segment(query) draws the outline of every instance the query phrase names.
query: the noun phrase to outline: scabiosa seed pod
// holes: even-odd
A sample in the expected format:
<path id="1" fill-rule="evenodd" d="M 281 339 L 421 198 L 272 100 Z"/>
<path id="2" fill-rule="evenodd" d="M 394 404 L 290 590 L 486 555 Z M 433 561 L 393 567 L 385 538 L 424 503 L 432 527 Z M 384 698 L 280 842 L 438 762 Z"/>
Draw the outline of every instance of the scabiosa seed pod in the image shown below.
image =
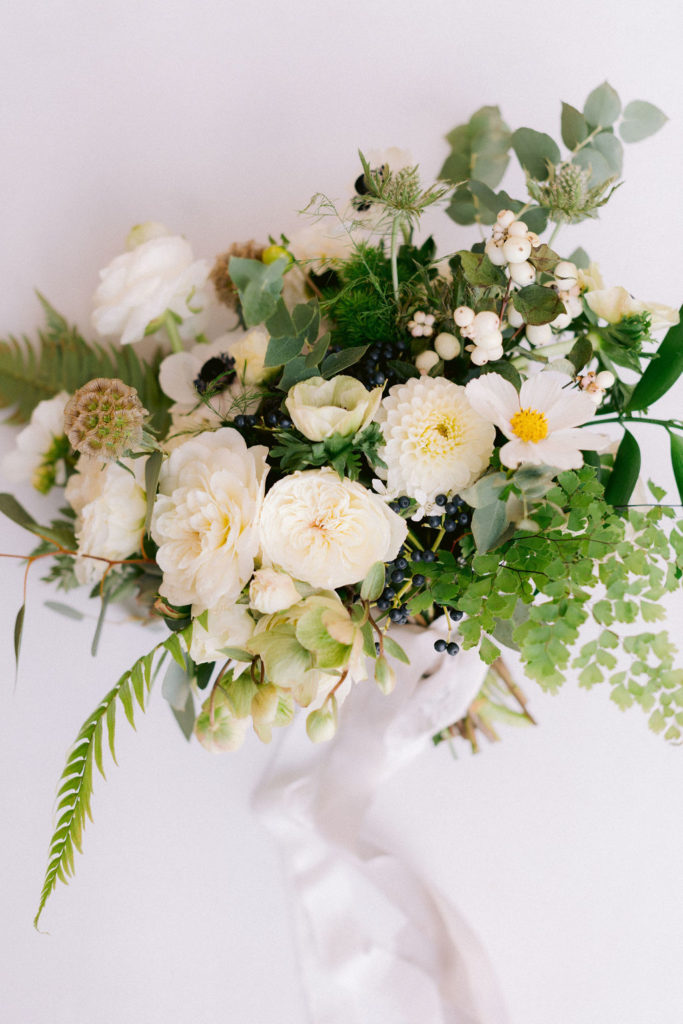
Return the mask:
<path id="1" fill-rule="evenodd" d="M 136 447 L 142 439 L 144 418 L 148 414 L 141 403 L 136 390 L 117 378 L 95 378 L 76 391 L 65 407 L 64 416 L 65 433 L 74 449 L 80 453 L 105 460 L 117 460 L 128 450 Z"/>

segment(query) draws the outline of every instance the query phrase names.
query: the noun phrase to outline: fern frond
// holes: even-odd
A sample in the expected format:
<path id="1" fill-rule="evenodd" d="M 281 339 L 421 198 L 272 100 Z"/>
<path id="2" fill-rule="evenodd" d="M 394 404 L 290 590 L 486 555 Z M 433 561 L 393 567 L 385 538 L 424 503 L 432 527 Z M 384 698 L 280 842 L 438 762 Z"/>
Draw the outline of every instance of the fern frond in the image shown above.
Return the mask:
<path id="1" fill-rule="evenodd" d="M 165 430 L 169 424 L 168 411 L 171 402 L 161 391 L 158 381 L 158 368 L 163 354 L 157 351 L 149 363 L 142 363 L 131 344 L 118 349 L 114 345 L 88 344 L 76 330 L 39 294 L 46 316 L 46 329 L 38 333 L 39 345 L 34 345 L 25 335 L 21 341 L 11 336 L 6 340 L 0 340 L 0 408 L 15 407 L 7 422 L 26 423 L 37 404 L 63 390 L 72 393 L 88 381 L 97 377 L 117 377 L 137 390 L 141 401 L 150 413 L 154 429 Z"/>
<path id="2" fill-rule="evenodd" d="M 103 754 L 105 734 L 113 760 L 116 764 L 114 740 L 117 702 L 121 704 L 130 723 L 134 727 L 134 700 L 145 711 L 145 696 L 151 690 L 155 657 L 162 651 L 162 658 L 170 651 L 174 657 L 183 656 L 179 636 L 188 648 L 191 641 L 191 625 L 179 634 L 173 634 L 135 662 L 133 666 L 123 674 L 82 726 L 70 752 L 58 786 L 56 814 L 57 824 L 49 846 L 47 870 L 34 923 L 36 927 L 48 899 L 56 887 L 58 879 L 66 884 L 74 872 L 74 850 L 82 851 L 82 836 L 87 817 L 92 821 L 91 806 L 94 766 L 104 778 Z"/>

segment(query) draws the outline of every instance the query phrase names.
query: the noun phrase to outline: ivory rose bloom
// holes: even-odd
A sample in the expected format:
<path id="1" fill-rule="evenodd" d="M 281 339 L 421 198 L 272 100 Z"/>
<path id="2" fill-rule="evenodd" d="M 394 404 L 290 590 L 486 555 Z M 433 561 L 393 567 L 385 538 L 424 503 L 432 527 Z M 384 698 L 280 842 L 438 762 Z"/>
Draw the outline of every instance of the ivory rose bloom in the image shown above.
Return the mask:
<path id="1" fill-rule="evenodd" d="M 222 599 L 208 610 L 206 629 L 195 618 L 193 625 L 190 655 L 196 664 L 226 660 L 220 649 L 228 647 L 243 648 L 254 633 L 255 623 L 246 606 L 237 604 L 230 600 Z"/>
<path id="2" fill-rule="evenodd" d="M 159 547 L 156 558 L 164 575 L 159 593 L 175 605 L 196 604 L 195 614 L 213 606 L 221 599 L 235 600 L 251 577 L 259 543 L 257 523 L 265 485 L 267 449 L 261 445 L 248 448 L 240 433 L 230 428 L 200 434 L 174 450 L 162 468 L 153 512 L 151 533 Z"/>
<path id="3" fill-rule="evenodd" d="M 100 272 L 100 283 L 94 295 L 93 327 L 103 336 L 119 336 L 122 344 L 134 343 L 142 339 L 149 324 L 170 309 L 183 320 L 193 317 L 197 308 L 203 305 L 206 297 L 196 294 L 206 285 L 211 267 L 208 260 L 194 260 L 191 246 L 181 236 L 153 237 L 116 258 Z"/>
<path id="4" fill-rule="evenodd" d="M 66 499 L 77 514 L 76 527 L 78 554 L 75 565 L 75 573 L 79 583 L 92 585 L 101 579 L 107 567 L 107 562 L 99 559 L 121 560 L 134 555 L 140 548 L 146 516 L 146 497 L 144 487 L 144 460 L 121 460 L 131 471 L 114 462 L 104 462 L 84 456 L 79 459 L 76 472 L 68 481 L 65 491 Z"/>
<path id="5" fill-rule="evenodd" d="M 381 402 L 382 388 L 378 387 L 369 392 L 362 383 L 350 376 L 339 375 L 329 380 L 318 377 L 313 377 L 298 383 L 290 389 L 285 404 L 295 426 L 309 440 L 319 442 L 335 433 L 345 436 L 352 436 L 368 425 L 372 420 Z"/>
<path id="6" fill-rule="evenodd" d="M 287 609 L 301 600 L 301 596 L 297 590 L 291 577 L 287 574 L 271 568 L 262 568 L 254 573 L 249 590 L 250 606 L 262 614 L 272 614 Z"/>
<path id="7" fill-rule="evenodd" d="M 266 558 L 295 577 L 316 587 L 330 590 L 361 581 L 375 561 L 391 561 L 396 557 L 408 530 L 402 518 L 388 508 L 384 501 L 357 482 L 341 478 L 330 468 L 293 473 L 277 482 L 268 493 L 263 504 L 260 530 L 263 553 Z"/>

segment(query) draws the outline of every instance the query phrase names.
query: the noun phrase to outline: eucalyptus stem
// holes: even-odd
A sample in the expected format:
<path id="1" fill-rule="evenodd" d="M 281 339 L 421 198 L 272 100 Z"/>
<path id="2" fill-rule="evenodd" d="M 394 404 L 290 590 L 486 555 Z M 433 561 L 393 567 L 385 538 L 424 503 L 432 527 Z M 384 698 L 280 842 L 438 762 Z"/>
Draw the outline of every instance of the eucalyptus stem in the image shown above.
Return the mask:
<path id="1" fill-rule="evenodd" d="M 553 242 L 555 239 L 562 225 L 561 222 L 557 222 L 550 237 L 548 242 L 548 246 L 551 247 Z"/>
<path id="2" fill-rule="evenodd" d="M 398 305 L 399 299 L 398 258 L 398 237 L 400 226 L 400 217 L 396 216 L 393 221 L 392 225 L 391 242 L 391 249 L 390 258 L 391 262 L 392 282 L 395 301 Z"/>
<path id="3" fill-rule="evenodd" d="M 166 310 L 163 319 L 164 327 L 170 341 L 173 352 L 180 352 L 184 351 L 182 341 L 179 334 L 177 323 L 174 316 L 170 310 Z"/>

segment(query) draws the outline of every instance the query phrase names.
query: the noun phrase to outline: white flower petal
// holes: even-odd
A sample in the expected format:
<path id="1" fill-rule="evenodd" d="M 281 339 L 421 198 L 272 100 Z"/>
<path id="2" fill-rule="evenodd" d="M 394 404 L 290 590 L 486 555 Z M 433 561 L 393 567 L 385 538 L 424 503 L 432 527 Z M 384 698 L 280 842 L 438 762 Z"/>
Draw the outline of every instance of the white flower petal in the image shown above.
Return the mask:
<path id="1" fill-rule="evenodd" d="M 472 407 L 478 414 L 497 426 L 510 437 L 509 421 L 520 408 L 520 399 L 513 384 L 497 373 L 492 372 L 483 374 L 478 378 L 468 383 L 465 389 L 468 401 Z"/>

